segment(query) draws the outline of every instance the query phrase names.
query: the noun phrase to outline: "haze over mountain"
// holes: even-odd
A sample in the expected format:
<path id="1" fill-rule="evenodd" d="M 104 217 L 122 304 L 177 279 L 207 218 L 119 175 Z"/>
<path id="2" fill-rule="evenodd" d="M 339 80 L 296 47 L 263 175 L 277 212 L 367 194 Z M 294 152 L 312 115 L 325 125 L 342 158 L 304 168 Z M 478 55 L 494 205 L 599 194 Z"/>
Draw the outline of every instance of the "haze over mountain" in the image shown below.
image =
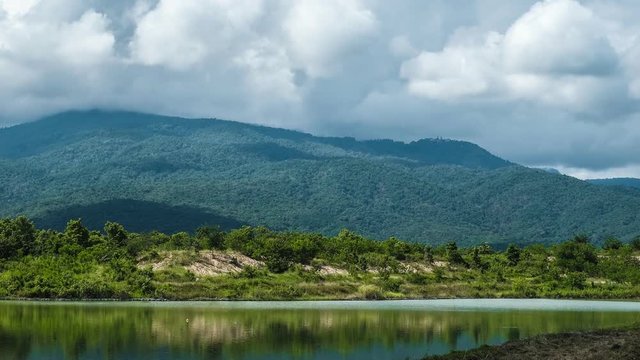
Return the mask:
<path id="1" fill-rule="evenodd" d="M 106 220 L 115 220 L 136 231 L 160 230 L 167 231 L 192 230 L 201 224 L 219 224 L 226 228 L 247 224 L 269 226 L 277 229 L 314 231 L 332 234 L 345 227 L 375 238 L 394 236 L 409 240 L 437 243 L 454 240 L 460 243 L 551 242 L 563 240 L 577 233 L 586 233 L 599 239 L 612 234 L 626 240 L 640 233 L 640 192 L 634 189 L 598 186 L 569 177 L 517 165 L 495 156 L 475 144 L 454 140 L 428 139 L 407 143 L 384 140 L 360 141 L 350 138 L 318 137 L 294 131 L 209 119 L 185 119 L 125 112 L 88 111 L 63 113 L 37 121 L 0 130 L 0 216 L 29 215 L 40 225 L 61 228 L 70 217 L 81 217 L 88 226 L 99 229 Z"/>

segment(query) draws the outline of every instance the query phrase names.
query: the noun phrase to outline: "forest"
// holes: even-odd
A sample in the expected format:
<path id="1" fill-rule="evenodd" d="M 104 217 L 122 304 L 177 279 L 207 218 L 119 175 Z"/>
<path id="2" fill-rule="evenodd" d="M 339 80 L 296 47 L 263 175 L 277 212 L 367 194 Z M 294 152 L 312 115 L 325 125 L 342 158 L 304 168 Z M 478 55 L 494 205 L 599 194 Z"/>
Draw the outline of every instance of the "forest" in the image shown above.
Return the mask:
<path id="1" fill-rule="evenodd" d="M 586 235 L 579 235 L 553 246 L 534 244 L 524 247 L 512 244 L 502 250 L 485 243 L 463 248 L 453 241 L 437 246 L 400 240 L 392 237 L 382 241 L 368 239 L 346 229 L 333 236 L 300 232 L 277 232 L 264 227 L 242 227 L 226 232 L 215 226 L 200 227 L 192 233 L 130 232 L 117 222 L 107 222 L 102 231 L 89 231 L 78 218 L 70 220 L 63 231 L 39 229 L 26 216 L 0 219 L 0 298 L 96 299 L 236 299 L 259 300 L 294 299 L 383 299 L 481 297 L 552 298 L 640 298 L 640 236 L 627 243 L 610 237 L 600 246 L 595 246 Z M 198 270 L 206 266 L 221 269 L 217 274 Z M 227 259 L 228 266 L 223 266 L 220 259 Z"/>
<path id="2" fill-rule="evenodd" d="M 38 226 L 63 231 L 68 219 L 82 217 L 85 227 L 100 231 L 106 221 L 116 221 L 134 232 L 160 231 L 170 233 L 189 231 L 206 224 L 219 224 L 224 230 L 263 225 L 278 231 L 286 230 L 334 235 L 345 227 L 368 238 L 385 239 L 391 236 L 432 245 L 442 245 L 453 240 L 465 248 L 484 241 L 503 248 L 512 242 L 523 246 L 530 243 L 559 243 L 578 233 L 586 233 L 598 247 L 611 235 L 628 243 L 640 230 L 640 189 L 596 185 L 570 177 L 518 165 L 497 157 L 474 143 L 443 139 L 424 139 L 408 143 L 389 140 L 362 141 L 351 138 L 320 137 L 293 131 L 212 119 L 186 119 L 122 112 L 88 111 L 59 114 L 37 121 L 0 130 L 0 217 L 29 216 Z"/>

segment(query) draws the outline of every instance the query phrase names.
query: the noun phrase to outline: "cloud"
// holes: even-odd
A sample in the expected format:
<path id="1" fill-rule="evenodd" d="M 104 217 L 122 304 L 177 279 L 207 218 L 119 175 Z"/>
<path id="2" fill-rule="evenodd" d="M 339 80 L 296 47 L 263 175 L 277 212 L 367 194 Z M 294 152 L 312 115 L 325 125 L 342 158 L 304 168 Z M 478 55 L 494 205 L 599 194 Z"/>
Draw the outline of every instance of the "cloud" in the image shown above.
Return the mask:
<path id="1" fill-rule="evenodd" d="M 133 60 L 145 65 L 161 65 L 178 70 L 185 70 L 213 56 L 224 57 L 233 45 L 246 37 L 254 21 L 262 14 L 262 2 L 258 0 L 162 0 L 154 9 L 144 14 L 138 19 L 135 33 L 130 45 Z"/>
<path id="2" fill-rule="evenodd" d="M 335 68 L 340 66 L 340 58 L 348 56 L 350 51 L 357 51 L 357 46 L 363 38 L 373 35 L 376 29 L 376 22 L 375 15 L 358 0 L 298 0 L 293 2 L 283 24 L 292 57 L 298 67 L 303 68 L 311 77 L 319 77 L 329 75 Z"/>
<path id="3" fill-rule="evenodd" d="M 59 111 L 102 107 L 195 117 L 208 116 L 303 130 L 325 135 L 348 135 L 363 138 L 391 137 L 402 140 L 439 136 L 473 141 L 508 159 L 530 165 L 555 166 L 577 173 L 605 173 L 608 168 L 638 176 L 640 144 L 640 44 L 639 3 L 631 0 L 610 1 L 598 0 L 527 0 L 512 2 L 493 0 L 463 0 L 456 2 L 408 0 L 401 5 L 379 0 L 0 0 L 0 127 Z"/>
<path id="4" fill-rule="evenodd" d="M 403 63 L 400 72 L 402 78 L 407 79 L 409 92 L 415 95 L 440 100 L 449 100 L 471 96 L 482 95 L 492 91 L 499 76 L 498 71 L 499 66 L 502 36 L 496 33 L 488 33 L 479 42 L 465 43 L 450 42 L 442 52 L 423 52 L 417 56 Z"/>
<path id="5" fill-rule="evenodd" d="M 432 52 L 426 51 L 403 63 L 400 76 L 407 80 L 408 91 L 414 95 L 441 100 L 457 100 L 461 98 L 478 97 L 520 100 L 539 102 L 587 115 L 598 115 L 600 120 L 611 120 L 610 114 L 637 110 L 631 99 L 633 86 L 622 72 L 624 51 L 615 51 L 603 20 L 597 18 L 591 10 L 572 0 L 549 0 L 536 4 L 512 24 L 504 34 L 493 32 L 481 33 L 476 29 L 455 32 L 442 51 Z"/>

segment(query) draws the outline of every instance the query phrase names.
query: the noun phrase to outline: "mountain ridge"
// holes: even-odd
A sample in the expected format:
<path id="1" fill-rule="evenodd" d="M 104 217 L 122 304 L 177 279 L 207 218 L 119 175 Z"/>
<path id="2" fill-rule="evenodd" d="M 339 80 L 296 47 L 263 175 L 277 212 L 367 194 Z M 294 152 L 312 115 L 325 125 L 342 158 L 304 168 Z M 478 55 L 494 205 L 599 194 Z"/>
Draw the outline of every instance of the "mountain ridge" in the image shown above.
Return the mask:
<path id="1" fill-rule="evenodd" d="M 636 178 L 626 177 L 621 178 L 615 178 L 593 179 L 587 179 L 586 181 L 593 184 L 604 186 L 616 186 L 640 189 L 640 179 Z"/>
<path id="2" fill-rule="evenodd" d="M 39 121 L 0 130 L 0 201 L 4 203 L 0 216 L 28 215 L 36 219 L 39 225 L 60 228 L 71 217 L 81 217 L 95 229 L 107 220 L 118 219 L 134 231 L 148 231 L 138 219 L 145 218 L 148 224 L 167 224 L 163 231 L 191 230 L 199 223 L 266 225 L 278 230 L 300 230 L 333 234 L 346 227 L 379 240 L 394 235 L 409 240 L 434 243 L 456 240 L 462 243 L 557 242 L 583 231 L 599 239 L 612 234 L 627 240 L 640 233 L 640 195 L 630 190 L 597 186 L 573 178 L 524 167 L 499 158 L 475 144 L 452 140 L 424 140 L 408 143 L 386 140 L 319 137 L 294 131 L 211 119 L 189 119 L 125 112 L 88 111 L 58 114 Z M 125 206 L 128 217 L 122 219 L 115 204 Z"/>

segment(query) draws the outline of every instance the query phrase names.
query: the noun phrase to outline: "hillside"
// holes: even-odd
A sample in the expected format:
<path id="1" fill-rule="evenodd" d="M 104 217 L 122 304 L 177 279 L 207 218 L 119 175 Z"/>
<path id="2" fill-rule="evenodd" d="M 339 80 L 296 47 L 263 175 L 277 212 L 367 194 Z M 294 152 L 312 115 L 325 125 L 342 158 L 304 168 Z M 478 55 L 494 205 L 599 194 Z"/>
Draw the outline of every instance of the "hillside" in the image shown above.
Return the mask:
<path id="1" fill-rule="evenodd" d="M 598 185 L 611 186 L 619 186 L 632 188 L 636 188 L 640 189 L 640 179 L 634 178 L 609 178 L 605 179 L 592 179 L 586 180 L 587 182 Z"/>
<path id="2" fill-rule="evenodd" d="M 123 112 L 90 111 L 59 114 L 34 122 L 0 130 L 0 216 L 27 215 L 35 219 L 39 226 L 61 228 L 70 217 L 81 217 L 89 227 L 100 228 L 108 218 L 120 222 L 133 231 L 160 230 L 164 231 L 191 230 L 202 224 L 219 224 L 228 229 L 242 224 L 266 225 L 275 229 L 309 231 L 334 234 L 344 227 L 375 238 L 385 238 L 392 235 L 409 240 L 437 243 L 454 240 L 462 244 L 484 241 L 495 243 L 563 240 L 580 231 L 601 238 L 611 234 L 627 239 L 640 234 L 640 195 L 637 191 L 597 186 L 568 177 L 522 167 L 501 159 L 474 144 L 453 140 L 427 139 L 406 144 L 388 140 L 361 141 L 351 138 L 324 138 L 293 131 L 208 119 L 191 120 Z"/>

